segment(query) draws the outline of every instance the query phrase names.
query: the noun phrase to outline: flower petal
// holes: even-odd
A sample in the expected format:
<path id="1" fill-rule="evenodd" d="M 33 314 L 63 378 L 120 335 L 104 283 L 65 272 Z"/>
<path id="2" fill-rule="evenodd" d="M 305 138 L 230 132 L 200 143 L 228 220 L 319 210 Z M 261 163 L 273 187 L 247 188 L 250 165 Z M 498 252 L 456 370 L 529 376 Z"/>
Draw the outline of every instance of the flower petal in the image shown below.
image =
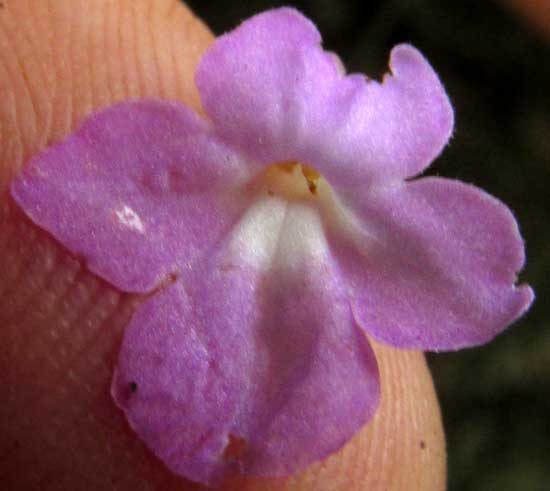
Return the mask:
<path id="1" fill-rule="evenodd" d="M 65 140 L 35 157 L 12 183 L 11 191 L 14 198 L 33 221 L 50 232 L 72 252 L 85 258 L 90 269 L 117 287 L 127 291 L 147 291 L 176 269 L 175 262 L 188 262 L 226 229 L 242 207 L 239 201 L 229 197 L 225 188 L 243 175 L 243 164 L 235 155 L 213 137 L 207 124 L 181 104 L 150 100 L 120 104 L 98 113 L 87 119 L 79 129 Z"/>
<path id="2" fill-rule="evenodd" d="M 245 22 L 233 32 L 221 37 L 205 55 L 198 68 L 196 80 L 205 109 L 225 138 L 238 146 L 255 159 L 264 163 L 299 161 L 314 167 L 335 186 L 366 186 L 377 180 L 409 177 L 422 171 L 439 153 L 449 138 L 453 125 L 453 112 L 445 92 L 434 71 L 418 51 L 407 45 L 398 46 L 392 51 L 390 63 L 392 74 L 386 76 L 381 84 L 358 75 L 344 76 L 331 53 L 324 52 L 320 46 L 320 35 L 310 21 L 293 9 L 283 8 L 258 15 Z"/>
<path id="3" fill-rule="evenodd" d="M 301 247 L 311 240 L 311 229 L 301 237 L 292 234 L 310 212 L 300 209 L 283 209 L 277 206 L 271 211 L 281 230 L 279 245 L 272 250 L 271 259 L 255 256 L 254 244 L 240 240 L 253 232 L 266 208 L 263 203 L 253 209 L 219 252 L 202 270 L 193 270 L 183 286 L 179 282 L 157 295 L 141 307 L 126 330 L 112 391 L 117 404 L 124 409 L 131 425 L 157 455 L 174 471 L 193 480 L 213 484 L 228 472 L 268 476 L 286 475 L 338 449 L 372 416 L 379 399 L 378 373 L 375 358 L 363 332 L 355 324 L 345 289 L 327 257 L 321 261 L 318 248 L 311 254 Z"/>
<path id="4" fill-rule="evenodd" d="M 524 264 L 524 248 L 514 217 L 505 205 L 477 188 L 456 181 L 438 178 L 424 178 L 384 190 L 377 194 L 366 195 L 354 210 L 363 230 L 337 234 L 333 227 L 332 240 L 341 267 L 347 276 L 358 322 L 374 337 L 397 347 L 430 350 L 451 350 L 486 343 L 529 308 L 534 292 L 527 286 L 515 287 L 516 275 Z"/>

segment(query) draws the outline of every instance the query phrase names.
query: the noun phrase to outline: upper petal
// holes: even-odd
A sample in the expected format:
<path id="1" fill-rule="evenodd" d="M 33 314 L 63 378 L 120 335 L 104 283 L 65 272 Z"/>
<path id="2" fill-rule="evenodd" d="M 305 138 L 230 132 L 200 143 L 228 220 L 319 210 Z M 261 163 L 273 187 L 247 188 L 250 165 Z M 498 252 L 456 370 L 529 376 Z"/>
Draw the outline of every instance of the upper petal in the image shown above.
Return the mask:
<path id="1" fill-rule="evenodd" d="M 533 291 L 527 286 L 516 286 L 517 274 L 524 262 L 524 247 L 514 217 L 505 205 L 477 188 L 456 181 L 438 178 L 425 178 L 381 191 L 377 194 L 365 195 L 360 203 L 355 202 L 355 223 L 339 234 L 333 226 L 332 241 L 340 265 L 349 281 L 355 314 L 360 324 L 375 338 L 399 347 L 428 350 L 452 350 L 486 342 L 499 333 L 527 309 L 533 298 Z"/>
<path id="2" fill-rule="evenodd" d="M 231 224 L 242 204 L 226 193 L 233 183 L 241 179 L 245 171 L 243 162 L 213 136 L 207 124 L 181 104 L 150 100 L 119 104 L 89 117 L 76 132 L 32 159 L 12 184 L 11 191 L 14 198 L 32 220 L 51 233 L 72 252 L 85 258 L 90 269 L 117 287 L 127 291 L 145 291 L 151 289 L 169 274 L 178 270 L 179 265 L 190 260 L 213 241 Z"/>
<path id="3" fill-rule="evenodd" d="M 302 208 L 288 209 L 275 206 L 269 226 L 280 230 L 279 243 L 266 255 L 258 257 L 255 250 L 257 245 L 248 240 L 262 222 L 261 216 L 269 210 L 262 202 L 244 217 L 223 248 L 200 270 L 194 270 L 183 287 L 178 283 L 147 302 L 137 313 L 126 330 L 113 387 L 114 400 L 124 409 L 131 425 L 157 455 L 173 470 L 196 481 L 213 483 L 232 470 L 253 475 L 275 476 L 288 474 L 337 450 L 372 416 L 379 399 L 378 373 L 373 353 L 364 335 L 354 321 L 345 289 L 318 240 L 313 238 L 314 230 L 321 222 L 315 222 L 301 235 L 296 233 L 312 215 Z"/>
<path id="4" fill-rule="evenodd" d="M 393 74 L 386 76 L 381 84 L 358 75 L 344 76 L 333 55 L 320 48 L 320 36 L 311 22 L 293 9 L 283 8 L 258 15 L 245 22 L 234 31 L 219 38 L 202 59 L 197 72 L 196 80 L 204 107 L 224 137 L 240 147 L 257 160 L 266 163 L 294 160 L 312 165 L 335 186 L 354 186 L 359 182 L 362 187 L 377 180 L 409 177 L 422 171 L 438 154 L 449 138 L 453 125 L 452 108 L 437 76 L 422 55 L 411 46 L 401 45 L 392 50 L 390 65 Z"/>

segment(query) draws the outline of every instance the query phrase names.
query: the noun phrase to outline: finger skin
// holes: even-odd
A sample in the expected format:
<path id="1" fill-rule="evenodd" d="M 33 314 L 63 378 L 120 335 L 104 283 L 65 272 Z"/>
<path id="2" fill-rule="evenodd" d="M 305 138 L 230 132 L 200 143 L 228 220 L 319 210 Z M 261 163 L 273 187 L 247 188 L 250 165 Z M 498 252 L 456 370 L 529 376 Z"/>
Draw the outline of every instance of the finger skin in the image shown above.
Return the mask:
<path id="1" fill-rule="evenodd" d="M 0 488 L 8 490 L 108 490 L 197 490 L 202 488 L 171 474 L 130 430 L 121 411 L 112 403 L 108 389 L 124 327 L 140 299 L 118 292 L 86 271 L 85 267 L 46 234 L 28 222 L 7 195 L 7 183 L 29 156 L 69 133 L 89 112 L 124 99 L 152 96 L 181 100 L 200 111 L 193 75 L 199 56 L 212 41 L 212 35 L 187 9 L 174 0 L 3 0 L 0 10 L 0 242 L 0 372 Z M 230 478 L 221 489 L 234 490 L 440 490 L 445 488 L 445 448 L 439 408 L 429 372 L 421 353 L 400 351 L 374 344 L 382 378 L 382 404 L 373 421 L 337 454 L 286 480 Z"/>

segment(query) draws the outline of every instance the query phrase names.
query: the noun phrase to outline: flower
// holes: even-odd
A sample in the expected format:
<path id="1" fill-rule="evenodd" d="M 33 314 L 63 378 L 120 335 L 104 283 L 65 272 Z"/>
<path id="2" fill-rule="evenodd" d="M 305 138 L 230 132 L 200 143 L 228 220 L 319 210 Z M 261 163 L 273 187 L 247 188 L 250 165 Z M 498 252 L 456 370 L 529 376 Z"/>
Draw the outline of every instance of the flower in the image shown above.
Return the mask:
<path id="1" fill-rule="evenodd" d="M 88 268 L 122 291 L 150 293 L 127 326 L 112 386 L 112 395 L 139 436 L 175 472 L 202 483 L 214 483 L 229 472 L 274 476 L 288 474 L 339 449 L 373 414 L 380 398 L 377 363 L 364 332 L 378 340 L 403 349 L 451 350 L 487 342 L 526 310 L 534 297 L 529 286 L 514 286 L 524 261 L 523 244 L 511 212 L 501 202 L 472 186 L 444 178 L 416 178 L 440 152 L 450 137 L 454 121 L 451 106 L 438 78 L 424 58 L 412 46 L 400 45 L 391 52 L 391 73 L 381 84 L 358 75 L 345 76 L 336 58 L 320 49 L 320 36 L 312 23 L 294 10 L 286 8 L 260 13 L 217 41 L 203 57 L 195 77 L 208 120 L 181 104 L 151 100 L 122 103 L 91 116 L 73 135 L 34 158 L 11 185 L 12 196 L 35 223 L 49 231 L 72 252 L 86 259 Z"/>

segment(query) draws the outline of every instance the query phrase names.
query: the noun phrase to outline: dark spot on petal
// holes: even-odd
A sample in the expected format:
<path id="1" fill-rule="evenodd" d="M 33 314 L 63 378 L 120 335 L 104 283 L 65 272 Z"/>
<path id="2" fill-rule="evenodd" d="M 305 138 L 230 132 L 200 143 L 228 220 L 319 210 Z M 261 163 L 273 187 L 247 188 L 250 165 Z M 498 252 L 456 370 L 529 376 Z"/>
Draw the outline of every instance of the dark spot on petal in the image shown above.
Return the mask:
<path id="1" fill-rule="evenodd" d="M 423 451 L 426 447 L 426 445 L 425 441 L 421 440 L 420 443 L 420 447 Z"/>
<path id="2" fill-rule="evenodd" d="M 129 389 L 131 394 L 132 394 L 136 393 L 138 388 L 138 384 L 134 381 L 133 381 L 129 383 Z"/>
<path id="3" fill-rule="evenodd" d="M 274 196 L 274 191 L 270 189 L 267 191 L 268 196 L 269 195 L 270 196 Z"/>
<path id="4" fill-rule="evenodd" d="M 147 293 L 143 294 L 143 298 L 149 298 L 153 296 L 164 289 L 168 288 L 176 282 L 179 278 L 179 271 L 172 271 L 164 278 L 161 281 L 153 290 Z"/>
<path id="5" fill-rule="evenodd" d="M 234 435 L 229 433 L 228 438 L 228 442 L 224 450 L 223 455 L 223 459 L 227 462 L 236 460 L 246 451 L 247 443 L 245 439 Z"/>

